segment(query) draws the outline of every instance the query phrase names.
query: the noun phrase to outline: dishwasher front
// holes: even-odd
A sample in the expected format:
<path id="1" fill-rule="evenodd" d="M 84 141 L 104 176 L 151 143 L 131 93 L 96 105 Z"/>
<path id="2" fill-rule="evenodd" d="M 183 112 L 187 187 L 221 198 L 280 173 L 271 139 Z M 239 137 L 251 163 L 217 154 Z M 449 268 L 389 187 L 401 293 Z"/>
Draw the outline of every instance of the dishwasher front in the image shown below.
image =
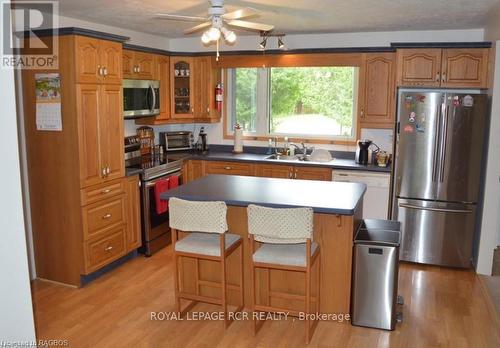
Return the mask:
<path id="1" fill-rule="evenodd" d="M 390 173 L 385 173 L 362 171 L 342 170 L 334 169 L 332 175 L 333 181 L 344 182 L 363 183 L 367 185 L 367 189 L 363 201 L 363 219 L 387 219 L 389 210 L 389 199 Z"/>

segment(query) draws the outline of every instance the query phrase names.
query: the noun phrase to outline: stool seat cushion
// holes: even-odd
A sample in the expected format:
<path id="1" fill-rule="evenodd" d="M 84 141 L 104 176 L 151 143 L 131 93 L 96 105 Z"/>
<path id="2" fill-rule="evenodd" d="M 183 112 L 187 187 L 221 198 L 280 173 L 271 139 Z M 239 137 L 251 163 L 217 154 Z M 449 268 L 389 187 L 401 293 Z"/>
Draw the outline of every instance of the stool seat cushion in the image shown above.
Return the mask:
<path id="1" fill-rule="evenodd" d="M 192 232 L 182 239 L 178 240 L 175 246 L 175 250 L 179 252 L 184 252 L 212 256 L 220 256 L 220 234 Z M 241 239 L 240 235 L 225 233 L 225 246 L 226 250 Z"/>
<path id="2" fill-rule="evenodd" d="M 284 265 L 291 266 L 306 266 L 306 243 L 290 244 L 273 244 L 265 243 L 253 254 L 253 262 Z M 318 243 L 312 242 L 311 245 L 311 255 L 313 255 L 318 247 Z"/>

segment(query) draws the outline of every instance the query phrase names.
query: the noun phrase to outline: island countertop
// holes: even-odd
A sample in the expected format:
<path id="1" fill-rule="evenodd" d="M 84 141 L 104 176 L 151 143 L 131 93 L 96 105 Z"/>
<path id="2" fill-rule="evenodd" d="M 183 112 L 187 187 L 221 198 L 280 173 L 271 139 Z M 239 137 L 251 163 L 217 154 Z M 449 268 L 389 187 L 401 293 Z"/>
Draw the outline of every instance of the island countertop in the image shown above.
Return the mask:
<path id="1" fill-rule="evenodd" d="M 297 180 L 227 175 L 209 175 L 201 178 L 162 193 L 160 198 L 167 199 L 174 197 L 188 200 L 209 201 L 224 201 L 227 205 L 240 206 L 247 206 L 251 204 L 255 204 L 270 207 L 284 208 L 301 207 L 311 207 L 317 213 L 348 215 L 353 215 L 361 201 L 366 190 L 366 185 L 358 183 L 330 182 L 306 180 Z"/>

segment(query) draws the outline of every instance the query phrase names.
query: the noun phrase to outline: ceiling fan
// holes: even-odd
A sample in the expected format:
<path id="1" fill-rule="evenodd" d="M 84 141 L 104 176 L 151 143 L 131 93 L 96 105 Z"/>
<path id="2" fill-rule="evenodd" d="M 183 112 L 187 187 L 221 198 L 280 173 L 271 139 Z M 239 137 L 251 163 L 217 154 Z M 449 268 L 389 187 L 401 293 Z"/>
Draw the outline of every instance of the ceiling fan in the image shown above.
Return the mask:
<path id="1" fill-rule="evenodd" d="M 208 17 L 203 17 L 160 13 L 156 14 L 155 18 L 170 20 L 174 20 L 198 22 L 202 23 L 183 31 L 186 35 L 206 28 L 210 28 L 204 32 L 201 38 L 203 43 L 207 44 L 214 41 L 218 44 L 221 34 L 228 43 L 234 43 L 236 39 L 236 34 L 232 31 L 227 29 L 224 25 L 241 28 L 247 30 L 253 30 L 263 32 L 268 32 L 274 29 L 273 25 L 264 24 L 240 20 L 244 18 L 252 17 L 258 14 L 258 10 L 248 7 L 242 8 L 232 12 L 226 13 L 223 0 L 209 0 L 210 6 L 208 10 Z"/>

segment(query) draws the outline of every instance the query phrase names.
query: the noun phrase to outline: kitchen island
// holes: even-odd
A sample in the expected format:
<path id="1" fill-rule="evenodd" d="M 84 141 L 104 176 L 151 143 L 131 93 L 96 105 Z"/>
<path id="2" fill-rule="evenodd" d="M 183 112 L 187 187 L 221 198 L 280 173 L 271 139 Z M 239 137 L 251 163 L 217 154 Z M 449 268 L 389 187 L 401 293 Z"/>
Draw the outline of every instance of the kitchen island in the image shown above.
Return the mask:
<path id="1" fill-rule="evenodd" d="M 321 246 L 321 282 L 320 309 L 321 313 L 342 314 L 349 313 L 351 284 L 352 242 L 356 230 L 361 220 L 362 212 L 362 199 L 366 188 L 365 184 L 267 178 L 223 175 L 209 175 L 163 193 L 160 198 L 167 199 L 174 197 L 190 200 L 207 201 L 224 201 L 228 206 L 227 220 L 230 232 L 243 236 L 244 264 L 245 306 L 250 307 L 250 277 L 247 218 L 246 207 L 250 204 L 281 208 L 310 207 L 314 210 L 314 240 Z M 198 266 L 190 259 L 182 259 L 181 264 L 185 291 L 195 293 L 197 286 L 201 295 L 218 296 L 219 289 L 213 286 L 219 275 L 218 268 L 211 266 L 212 261 L 201 261 L 198 267 L 202 280 L 196 284 L 194 275 Z M 285 291 L 300 294 L 305 293 L 303 274 L 273 270 L 271 276 L 271 291 Z M 273 305 L 303 311 L 303 303 L 291 297 L 289 298 L 272 298 Z M 268 275 L 263 271 L 257 277 L 257 296 L 260 301 L 267 302 L 270 296 L 263 281 Z M 239 256 L 235 252 L 234 260 L 229 259 L 227 272 L 230 284 L 237 284 Z M 238 302 L 237 292 L 228 287 L 229 303 Z"/>

